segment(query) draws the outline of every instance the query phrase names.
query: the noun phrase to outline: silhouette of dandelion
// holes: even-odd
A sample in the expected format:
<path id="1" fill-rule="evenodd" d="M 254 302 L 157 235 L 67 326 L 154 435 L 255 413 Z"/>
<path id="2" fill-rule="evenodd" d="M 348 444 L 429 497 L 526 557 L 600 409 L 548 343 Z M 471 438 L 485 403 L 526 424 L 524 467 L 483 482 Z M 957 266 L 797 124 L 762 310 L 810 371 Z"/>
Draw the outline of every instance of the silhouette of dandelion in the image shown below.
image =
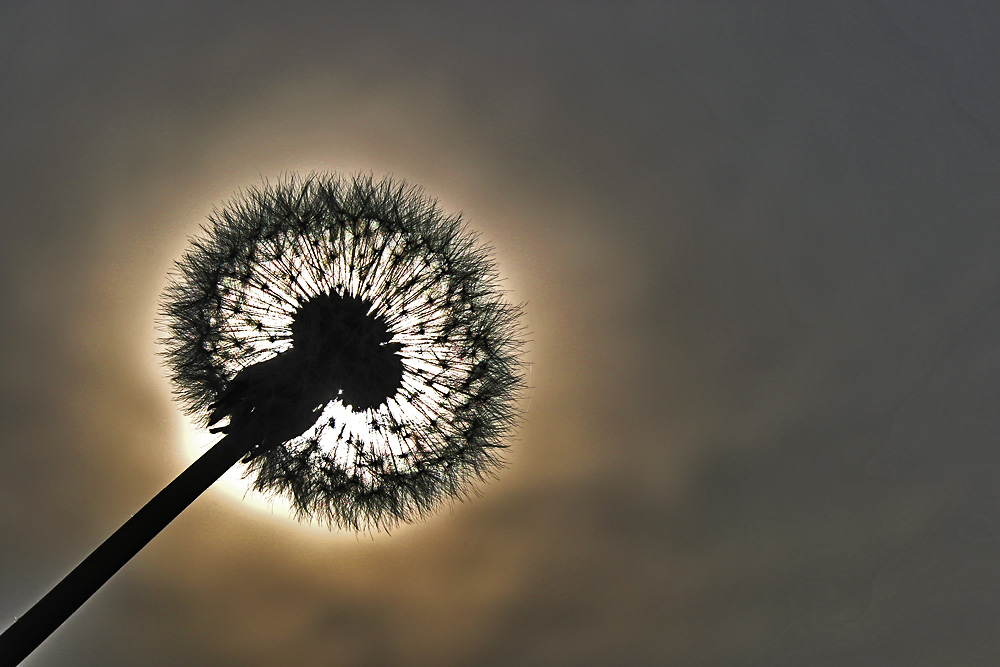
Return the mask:
<path id="1" fill-rule="evenodd" d="M 191 413 L 225 436 L 148 502 L 0 636 L 0 665 L 17 665 L 176 516 L 241 458 L 259 491 L 290 496 L 298 516 L 353 529 L 387 528 L 425 515 L 441 500 L 463 496 L 500 464 L 504 440 L 518 419 L 516 403 L 523 386 L 520 309 L 505 302 L 490 255 L 454 216 L 447 216 L 423 192 L 396 181 L 315 175 L 250 190 L 210 217 L 211 224 L 180 262 L 164 296 L 165 352 L 177 395 Z"/>
<path id="2" fill-rule="evenodd" d="M 455 216 L 447 216 L 424 193 L 399 181 L 313 175 L 251 189 L 213 214 L 208 232 L 182 259 L 164 300 L 166 358 L 179 399 L 209 426 L 230 419 L 215 431 L 246 433 L 255 447 L 245 459 L 257 491 L 287 495 L 299 517 L 353 529 L 384 528 L 425 515 L 440 500 L 467 494 L 473 481 L 489 475 L 499 465 L 505 437 L 517 419 L 516 401 L 522 386 L 519 308 L 505 303 L 490 256 Z"/>

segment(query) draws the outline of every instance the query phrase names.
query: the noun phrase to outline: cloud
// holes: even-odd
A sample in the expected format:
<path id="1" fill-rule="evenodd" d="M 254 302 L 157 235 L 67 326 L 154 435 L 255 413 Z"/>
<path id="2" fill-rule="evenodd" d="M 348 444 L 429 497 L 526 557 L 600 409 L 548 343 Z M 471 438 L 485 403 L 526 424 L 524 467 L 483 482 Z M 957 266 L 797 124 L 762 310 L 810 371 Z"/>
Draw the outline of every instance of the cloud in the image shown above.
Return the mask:
<path id="1" fill-rule="evenodd" d="M 7 7 L 1 169 L 5 205 L 0 232 L 0 509 L 0 617 L 18 615 L 186 464 L 175 410 L 156 358 L 155 303 L 171 265 L 209 211 L 239 188 L 288 170 L 388 171 L 428 188 L 493 243 L 515 299 L 527 301 L 533 369 L 528 418 L 510 452 L 510 467 L 476 497 L 392 535 L 353 538 L 262 516 L 213 489 L 186 511 L 25 664 L 583 664 L 977 664 L 995 653 L 998 515 L 994 443 L 997 384 L 996 156 L 995 19 L 917 6 L 891 11 L 872 6 L 738 8 L 577 5 L 491 8 L 336 6 L 197 8 L 184 6 Z"/>

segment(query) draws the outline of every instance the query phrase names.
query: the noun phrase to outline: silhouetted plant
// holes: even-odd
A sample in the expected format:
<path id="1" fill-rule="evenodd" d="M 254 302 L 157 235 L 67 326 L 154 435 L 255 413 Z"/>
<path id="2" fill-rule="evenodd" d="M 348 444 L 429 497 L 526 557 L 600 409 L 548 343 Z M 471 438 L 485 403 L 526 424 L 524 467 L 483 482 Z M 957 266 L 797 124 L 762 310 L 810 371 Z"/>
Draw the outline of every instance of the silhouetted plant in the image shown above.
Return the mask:
<path id="1" fill-rule="evenodd" d="M 434 201 L 400 181 L 313 176 L 251 190 L 214 213 L 208 236 L 196 242 L 180 263 L 163 305 L 169 332 L 164 340 L 177 394 L 191 411 L 208 424 L 230 417 L 225 433 L 241 429 L 257 441 L 248 461 L 256 490 L 287 495 L 300 516 L 350 528 L 385 527 L 425 514 L 440 500 L 467 492 L 470 482 L 496 468 L 505 437 L 517 417 L 516 400 L 522 384 L 518 309 L 504 301 L 491 259 L 457 218 L 445 215 Z M 262 415 L 242 414 L 248 403 Z"/>
<path id="2" fill-rule="evenodd" d="M 419 190 L 390 179 L 312 175 L 250 189 L 210 216 L 210 223 L 178 264 L 162 302 L 165 354 L 177 395 L 202 424 L 226 435 L 149 502 L 0 637 L 0 665 L 17 664 L 198 495 L 241 459 L 260 492 L 288 495 L 299 518 L 354 529 L 383 529 L 427 515 L 440 501 L 469 494 L 475 482 L 494 473 L 507 437 L 518 420 L 517 400 L 524 386 L 520 308 L 505 301 L 490 254 L 456 216 L 449 216 Z"/>

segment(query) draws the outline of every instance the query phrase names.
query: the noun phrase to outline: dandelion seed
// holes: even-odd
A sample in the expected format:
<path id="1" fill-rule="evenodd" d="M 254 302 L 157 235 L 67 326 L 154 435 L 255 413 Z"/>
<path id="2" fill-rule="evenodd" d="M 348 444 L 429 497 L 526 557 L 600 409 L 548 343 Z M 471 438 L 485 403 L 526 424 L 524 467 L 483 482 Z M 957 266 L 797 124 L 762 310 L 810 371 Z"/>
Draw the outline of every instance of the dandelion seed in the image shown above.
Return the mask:
<path id="1" fill-rule="evenodd" d="M 300 518 L 353 529 L 384 528 L 423 516 L 444 499 L 467 494 L 475 481 L 494 474 L 509 429 L 517 420 L 517 402 L 522 385 L 520 309 L 504 301 L 492 259 L 457 216 L 449 216 L 419 190 L 390 179 L 314 175 L 249 190 L 213 214 L 205 235 L 182 259 L 164 299 L 166 357 L 176 390 L 189 412 L 220 431 L 255 439 L 246 472 L 259 492 L 287 495 Z"/>

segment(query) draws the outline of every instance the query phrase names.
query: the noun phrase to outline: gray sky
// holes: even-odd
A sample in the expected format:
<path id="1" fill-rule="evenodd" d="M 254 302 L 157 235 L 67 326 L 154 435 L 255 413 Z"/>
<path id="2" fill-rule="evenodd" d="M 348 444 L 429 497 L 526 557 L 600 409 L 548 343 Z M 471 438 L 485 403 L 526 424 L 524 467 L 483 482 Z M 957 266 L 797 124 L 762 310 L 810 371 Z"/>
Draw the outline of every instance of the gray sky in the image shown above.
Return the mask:
<path id="1" fill-rule="evenodd" d="M 296 524 L 279 504 L 270 512 L 224 481 L 189 508 L 26 661 L 25 665 L 607 665 L 780 666 L 995 664 L 1000 657 L 1000 410 L 1000 187 L 1000 15 L 989 2 L 698 2 L 362 3 L 6 3 L 0 11 L 0 588 L 0 629 L 13 621 L 197 455 L 156 355 L 156 309 L 170 267 L 212 208 L 242 188 L 290 171 L 388 172 L 426 188 L 493 244 L 513 299 L 527 302 L 533 391 L 506 470 L 477 497 L 390 535 L 354 536 Z"/>

